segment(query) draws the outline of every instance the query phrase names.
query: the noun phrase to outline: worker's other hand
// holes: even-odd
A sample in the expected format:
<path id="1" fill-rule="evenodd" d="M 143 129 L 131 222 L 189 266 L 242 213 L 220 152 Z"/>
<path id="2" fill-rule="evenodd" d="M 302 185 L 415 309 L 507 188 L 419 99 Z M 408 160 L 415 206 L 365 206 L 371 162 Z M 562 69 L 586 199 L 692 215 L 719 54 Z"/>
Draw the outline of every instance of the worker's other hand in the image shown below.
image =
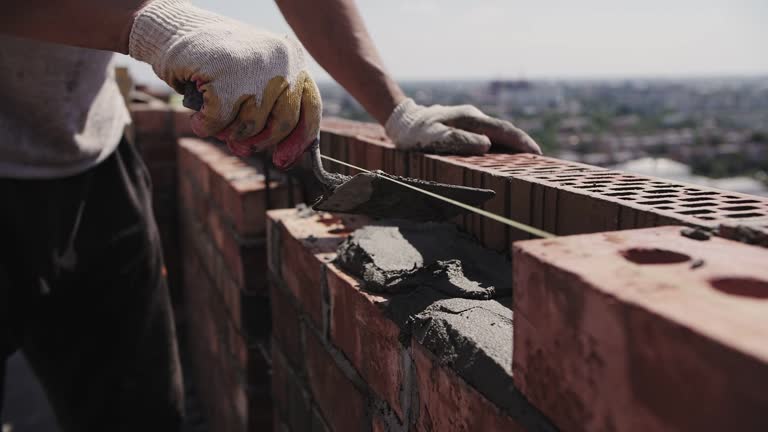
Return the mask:
<path id="1" fill-rule="evenodd" d="M 466 155 L 478 155 L 486 153 L 492 146 L 501 150 L 541 154 L 541 150 L 537 143 L 526 133 L 509 122 L 490 117 L 472 105 L 450 106 L 435 105 L 427 107 L 416 104 L 412 99 L 408 98 L 399 104 L 393 111 L 385 125 L 386 133 L 400 149 Z"/>
<path id="2" fill-rule="evenodd" d="M 278 168 L 287 168 L 295 162 L 318 134 L 322 103 L 317 86 L 306 70 L 303 47 L 293 39 L 272 34 L 196 7 L 183 0 L 157 0 L 151 2 L 137 13 L 130 35 L 129 52 L 132 57 L 150 64 L 158 76 L 180 93 L 184 91 L 185 83 L 192 82 L 203 96 L 202 108 L 192 116 L 192 130 L 201 137 L 214 136 L 226 142 L 234 153 L 240 156 L 274 147 L 273 161 Z"/>

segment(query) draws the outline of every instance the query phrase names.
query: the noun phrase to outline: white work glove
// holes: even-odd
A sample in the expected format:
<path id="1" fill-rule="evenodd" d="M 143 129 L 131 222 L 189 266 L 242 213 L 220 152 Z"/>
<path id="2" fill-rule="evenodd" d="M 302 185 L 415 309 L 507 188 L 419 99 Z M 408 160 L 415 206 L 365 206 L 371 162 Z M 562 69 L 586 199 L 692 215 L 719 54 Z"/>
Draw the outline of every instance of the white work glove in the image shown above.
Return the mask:
<path id="1" fill-rule="evenodd" d="M 149 63 L 157 75 L 177 91 L 183 94 L 185 83 L 193 82 L 203 97 L 202 109 L 192 116 L 192 130 L 201 137 L 214 136 L 226 142 L 232 151 L 241 156 L 276 146 L 272 159 L 277 167 L 286 168 L 293 164 L 318 134 L 322 107 L 319 91 L 306 69 L 303 49 L 297 41 L 270 33 L 196 7 L 184 0 L 157 0 L 151 2 L 137 13 L 129 38 L 129 54 L 136 59 Z"/>
<path id="2" fill-rule="evenodd" d="M 501 150 L 541 154 L 541 149 L 531 137 L 511 123 L 488 116 L 472 105 L 450 106 L 435 105 L 427 107 L 416 104 L 412 99 L 408 98 L 399 104 L 393 111 L 385 125 L 386 133 L 399 149 L 465 155 L 478 155 L 486 153 L 492 147 Z"/>

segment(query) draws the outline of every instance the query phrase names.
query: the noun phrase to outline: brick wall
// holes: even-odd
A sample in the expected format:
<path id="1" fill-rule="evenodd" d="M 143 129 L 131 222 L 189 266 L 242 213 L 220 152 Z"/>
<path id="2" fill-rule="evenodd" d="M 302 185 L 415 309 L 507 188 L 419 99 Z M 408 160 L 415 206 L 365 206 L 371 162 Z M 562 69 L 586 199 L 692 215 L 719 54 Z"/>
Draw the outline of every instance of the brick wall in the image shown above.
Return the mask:
<path id="1" fill-rule="evenodd" d="M 154 211 L 162 242 L 169 284 L 174 302 L 178 303 L 181 298 L 181 272 L 177 223 L 177 138 L 192 135 L 189 123 L 189 111 L 185 109 L 173 109 L 161 101 L 154 100 L 148 103 L 132 102 L 129 106 L 134 125 L 126 132 L 134 142 L 151 174 Z"/>
<path id="2" fill-rule="evenodd" d="M 270 327 L 266 264 L 265 215 L 267 209 L 294 206 L 293 200 L 300 198 L 298 190 L 292 190 L 291 182 L 287 177 L 266 171 L 260 159 L 244 160 L 234 157 L 223 146 L 196 139 L 181 139 L 178 148 L 179 220 L 182 234 L 180 252 L 184 270 L 184 289 L 188 359 L 193 371 L 198 396 L 204 405 L 211 431 L 255 431 L 271 429 L 270 365 L 271 361 L 269 342 Z"/>
<path id="3" fill-rule="evenodd" d="M 305 162 L 286 176 L 265 170 L 260 158 L 238 160 L 217 144 L 196 139 L 177 139 L 189 135 L 187 112 L 150 104 L 132 107 L 137 143 L 153 176 L 156 214 L 161 232 L 171 284 L 186 343 L 183 360 L 188 365 L 211 430 L 373 430 L 579 430 L 581 425 L 632 430 L 631 415 L 609 403 L 610 385 L 600 397 L 594 395 L 600 365 L 622 357 L 609 350 L 591 356 L 583 344 L 613 348 L 615 334 L 583 332 L 572 320 L 570 308 L 541 310 L 529 292 L 513 305 L 546 321 L 513 326 L 511 297 L 464 308 L 445 298 L 432 298 L 426 303 L 407 296 L 375 296 L 331 262 L 338 242 L 366 220 L 283 210 L 266 213 L 269 208 L 293 208 L 298 202 L 311 202 L 318 191 Z M 378 126 L 331 119 L 323 121 L 322 152 L 365 168 L 432 180 L 491 188 L 499 194 L 484 208 L 560 235 L 590 233 L 673 224 L 697 225 L 729 238 L 768 246 L 768 199 L 639 176 L 539 156 L 494 154 L 479 158 L 412 154 L 396 151 Z M 667 317 L 671 336 L 623 323 L 621 328 L 643 336 L 647 347 L 658 343 L 659 351 L 632 350 L 623 360 L 647 368 L 658 357 L 682 365 L 690 353 L 717 357 L 701 371 L 730 376 L 736 363 L 762 377 L 765 353 L 730 346 L 730 341 L 710 335 L 702 322 L 693 322 L 681 333 L 675 317 Z M 528 239 L 528 235 L 470 214 L 454 221 L 486 247 L 511 254 L 513 241 Z M 687 425 L 647 399 L 679 384 L 673 367 L 637 391 L 646 392 L 629 402 L 647 405 L 661 429 Z M 724 411 L 740 414 L 744 431 L 757 424 L 751 408 L 766 402 L 740 374 L 733 382 L 716 380 L 722 394 L 746 392 L 744 410 Z M 515 361 L 502 364 L 480 337 L 500 330 L 488 327 L 481 314 L 493 314 L 509 338 L 493 346 Z M 539 269 L 536 274 L 568 274 L 566 269 L 548 261 L 538 265 L 514 266 L 517 291 L 523 292 L 537 276 L 519 276 L 525 269 Z M 430 325 L 450 326 L 457 318 L 472 323 L 476 333 L 457 331 L 456 338 L 445 341 L 430 340 Z M 475 360 L 446 361 L 456 344 L 474 344 L 486 374 L 461 365 Z M 567 286 L 585 295 L 601 285 L 577 286 L 567 278 L 564 286 L 549 282 L 540 290 L 556 300 Z M 732 299 L 715 305 L 719 309 L 764 313 L 765 300 L 758 295 L 740 310 Z M 762 273 L 751 283 L 718 282 L 724 290 L 764 291 Z M 731 331 L 762 335 L 753 325 L 763 322 L 748 313 Z M 552 346 L 558 334 L 571 334 L 578 344 L 563 355 Z M 582 376 L 551 379 L 569 368 L 568 361 L 586 368 Z M 535 246 L 526 245 L 514 254 L 514 263 L 524 262 Z M 698 386 L 700 407 L 719 400 Z M 623 380 L 611 376 L 604 382 L 629 386 L 636 377 L 625 374 Z M 676 270 L 695 271 L 702 266 L 695 257 Z M 672 407 L 689 394 L 673 393 L 675 398 L 662 400 Z M 642 271 L 632 266 L 618 269 L 642 279 Z M 349 173 L 348 168 L 326 163 L 328 170 Z M 691 284 L 694 289 L 712 289 L 712 283 Z M 689 281 L 669 273 L 666 281 Z M 520 361 L 538 356 L 553 362 Z M 569 394 L 565 403 L 551 396 Z M 725 258 L 706 258 L 704 266 Z M 746 256 L 760 256 L 750 248 Z M 709 417 L 700 416 L 699 427 Z"/>
<path id="4" fill-rule="evenodd" d="M 497 360 L 511 354 L 511 321 L 510 299 L 490 300 L 457 300 L 429 291 L 382 296 L 365 292 L 363 283 L 343 271 L 333 263 L 337 246 L 349 233 L 368 222 L 360 217 L 344 217 L 285 209 L 269 211 L 269 240 L 273 329 L 273 392 L 277 430 L 286 431 L 550 431 L 555 429 L 516 389 L 511 376 L 511 361 L 502 364 Z M 449 340 L 434 337 L 431 330 L 448 327 Z M 485 341 L 493 334 L 500 335 L 501 347 Z M 456 324 L 455 320 L 469 321 L 471 330 Z"/>

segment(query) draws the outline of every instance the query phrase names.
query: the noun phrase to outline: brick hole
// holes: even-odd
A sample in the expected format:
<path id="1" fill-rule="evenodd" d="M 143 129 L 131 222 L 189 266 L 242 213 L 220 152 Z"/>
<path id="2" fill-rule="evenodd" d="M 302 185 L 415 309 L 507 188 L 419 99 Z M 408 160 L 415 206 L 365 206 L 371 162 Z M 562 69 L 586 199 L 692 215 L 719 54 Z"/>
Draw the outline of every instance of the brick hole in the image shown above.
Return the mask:
<path id="1" fill-rule="evenodd" d="M 683 188 L 683 186 L 681 185 L 665 183 L 660 183 L 662 184 L 657 184 L 652 186 L 652 187 L 657 188 Z"/>
<path id="2" fill-rule="evenodd" d="M 677 198 L 677 195 L 675 194 L 662 194 L 660 195 L 646 195 L 646 197 L 651 198 L 657 199 L 666 198 Z"/>
<path id="3" fill-rule="evenodd" d="M 761 208 L 754 206 L 742 205 L 740 206 L 739 206 L 720 207 L 720 210 L 727 211 L 739 211 L 754 210 L 758 210 Z"/>
<path id="4" fill-rule="evenodd" d="M 576 183 L 570 182 L 563 182 L 565 183 L 560 183 L 560 185 L 565 186 L 571 186 L 576 185 Z"/>
<path id="5" fill-rule="evenodd" d="M 768 298 L 768 281 L 758 279 L 749 277 L 726 277 L 709 280 L 709 282 L 712 287 L 727 294 L 762 299 Z"/>
<path id="6" fill-rule="evenodd" d="M 621 187 L 617 187 L 611 188 L 611 190 L 619 192 L 622 191 L 638 191 L 643 189 L 641 187 L 629 186 L 625 187 L 623 186 Z"/>
<path id="7" fill-rule="evenodd" d="M 675 264 L 689 261 L 691 257 L 687 255 L 669 250 L 654 248 L 632 248 L 619 252 L 623 257 L 629 261 L 634 263 L 643 265 L 652 264 Z"/>
<path id="8" fill-rule="evenodd" d="M 616 173 L 592 173 L 585 177 L 587 179 L 594 179 L 598 180 L 603 179 L 606 177 L 612 177 L 620 174 Z M 611 181 L 616 181 L 613 179 L 611 179 Z"/>
<path id="9" fill-rule="evenodd" d="M 766 216 L 766 214 L 754 212 L 750 212 L 752 213 L 743 213 L 727 214 L 726 217 L 731 218 L 736 218 L 741 219 L 745 218 L 764 217 Z"/>
<path id="10" fill-rule="evenodd" d="M 670 204 L 674 204 L 674 201 L 668 200 L 649 200 L 647 201 L 638 201 L 638 204 L 647 205 L 653 205 Z"/>
<path id="11" fill-rule="evenodd" d="M 750 199 L 738 199 L 734 200 L 725 200 L 724 202 L 728 204 L 748 204 L 759 203 L 759 201 Z"/>
<path id="12" fill-rule="evenodd" d="M 716 218 L 712 216 L 700 216 L 697 218 L 701 219 L 706 220 L 715 220 Z"/>
<path id="13" fill-rule="evenodd" d="M 663 194 L 673 193 L 677 192 L 673 189 L 650 189 L 645 192 L 652 194 Z"/>
<path id="14" fill-rule="evenodd" d="M 686 193 L 687 195 L 700 196 L 713 196 L 717 195 L 717 193 L 708 191 L 687 191 Z"/>
<path id="15" fill-rule="evenodd" d="M 622 186 L 644 186 L 645 184 L 645 182 L 637 181 L 622 181 Z"/>
<path id="16" fill-rule="evenodd" d="M 737 199 L 740 197 L 736 196 L 730 195 L 725 195 L 724 198 L 731 199 Z"/>
<path id="17" fill-rule="evenodd" d="M 678 213 L 684 215 L 698 215 L 715 213 L 711 210 L 707 209 L 695 209 L 691 210 L 681 211 L 677 212 Z"/>
<path id="18" fill-rule="evenodd" d="M 691 198 L 681 198 L 680 201 L 691 202 L 702 201 L 711 199 L 712 198 L 704 197 L 695 197 Z"/>
<path id="19" fill-rule="evenodd" d="M 614 192 L 610 193 L 606 193 L 605 195 L 607 196 L 616 197 L 626 197 L 635 195 L 635 192 Z"/>
<path id="20" fill-rule="evenodd" d="M 671 210 L 675 207 L 669 206 L 660 206 L 655 208 L 658 208 L 656 209 L 665 210 Z"/>
<path id="21" fill-rule="evenodd" d="M 683 207 L 694 208 L 712 206 L 716 204 L 716 203 L 709 201 L 705 201 L 701 202 L 697 202 L 685 204 L 682 204 Z"/>

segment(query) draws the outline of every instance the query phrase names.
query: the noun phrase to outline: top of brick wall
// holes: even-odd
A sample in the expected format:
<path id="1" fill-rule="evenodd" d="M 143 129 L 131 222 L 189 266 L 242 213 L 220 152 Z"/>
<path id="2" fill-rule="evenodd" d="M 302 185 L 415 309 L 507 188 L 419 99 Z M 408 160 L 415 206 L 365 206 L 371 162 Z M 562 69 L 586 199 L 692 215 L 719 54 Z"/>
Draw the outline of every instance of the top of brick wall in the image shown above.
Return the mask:
<path id="1" fill-rule="evenodd" d="M 638 175 L 538 155 L 492 153 L 482 156 L 452 156 L 399 152 L 384 135 L 381 126 L 331 118 L 323 121 L 321 144 L 323 153 L 367 169 L 381 169 L 389 173 L 449 183 L 495 189 L 498 196 L 484 205 L 485 210 L 561 235 L 575 234 L 676 224 L 691 225 L 719 231 L 722 236 L 768 245 L 768 198 L 727 191 L 654 177 Z M 531 238 L 527 235 L 475 215 L 470 215 L 456 221 L 468 231 L 476 235 L 484 244 L 497 250 L 509 250 L 509 241 Z M 349 174 L 351 169 L 327 163 L 330 169 Z"/>

